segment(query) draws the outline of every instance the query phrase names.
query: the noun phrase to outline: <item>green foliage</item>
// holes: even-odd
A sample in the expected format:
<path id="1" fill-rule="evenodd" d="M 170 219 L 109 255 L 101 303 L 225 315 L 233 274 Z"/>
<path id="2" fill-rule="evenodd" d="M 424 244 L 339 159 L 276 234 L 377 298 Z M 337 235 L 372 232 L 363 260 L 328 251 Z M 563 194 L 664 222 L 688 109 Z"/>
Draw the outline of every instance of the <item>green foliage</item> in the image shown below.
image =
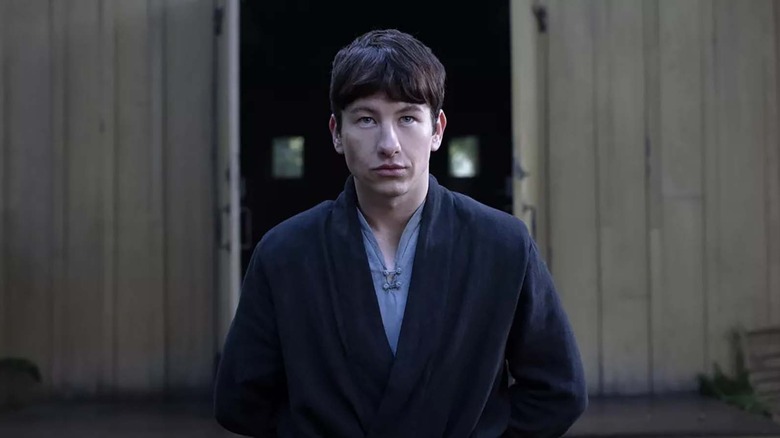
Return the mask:
<path id="1" fill-rule="evenodd" d="M 736 330 L 732 335 L 732 344 L 735 355 L 735 376 L 727 376 L 718 364 L 714 364 L 714 372 L 712 377 L 702 374 L 698 375 L 699 391 L 702 395 L 718 399 L 748 412 L 765 416 L 771 417 L 771 412 L 768 406 L 756 393 L 749 379 L 749 374 L 744 361 L 744 354 L 739 347 L 739 336 Z"/>
<path id="2" fill-rule="evenodd" d="M 701 374 L 698 376 L 699 384 L 699 391 L 702 395 L 719 399 L 725 402 L 748 412 L 763 415 L 769 417 L 770 411 L 766 404 L 758 397 L 749 381 L 747 372 L 743 369 L 738 371 L 734 377 L 727 376 L 717 364 L 714 368 L 714 373 L 712 377 Z"/>
<path id="3" fill-rule="evenodd" d="M 39 368 L 34 363 L 29 360 L 21 358 L 4 358 L 0 360 L 0 371 L 7 370 L 21 373 L 30 376 L 37 382 L 41 382 L 41 376 Z"/>

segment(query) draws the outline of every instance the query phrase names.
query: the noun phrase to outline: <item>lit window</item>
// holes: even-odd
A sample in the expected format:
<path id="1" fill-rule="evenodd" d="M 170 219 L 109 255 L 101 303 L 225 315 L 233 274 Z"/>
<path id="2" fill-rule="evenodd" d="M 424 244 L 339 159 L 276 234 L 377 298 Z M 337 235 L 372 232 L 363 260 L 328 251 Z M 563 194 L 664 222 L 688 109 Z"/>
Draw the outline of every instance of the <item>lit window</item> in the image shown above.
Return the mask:
<path id="1" fill-rule="evenodd" d="M 273 165 L 272 173 L 274 178 L 283 179 L 288 179 L 303 178 L 304 137 L 278 137 L 273 139 L 272 159 Z"/>
<path id="2" fill-rule="evenodd" d="M 479 144 L 478 137 L 474 136 L 465 136 L 451 139 L 448 145 L 449 157 L 449 167 L 450 175 L 457 178 L 469 178 L 477 176 L 479 168 Z"/>

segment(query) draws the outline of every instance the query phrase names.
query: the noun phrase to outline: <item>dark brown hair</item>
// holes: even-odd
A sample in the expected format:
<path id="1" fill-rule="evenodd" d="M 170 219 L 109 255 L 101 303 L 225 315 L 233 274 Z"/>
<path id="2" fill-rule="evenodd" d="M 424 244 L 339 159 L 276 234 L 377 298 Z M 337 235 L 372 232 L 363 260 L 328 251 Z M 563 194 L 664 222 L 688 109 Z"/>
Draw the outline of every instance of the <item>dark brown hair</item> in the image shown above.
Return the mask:
<path id="1" fill-rule="evenodd" d="M 371 31 L 360 36 L 337 53 L 333 61 L 330 88 L 330 99 L 331 109 L 336 118 L 339 131 L 341 124 L 341 114 L 345 107 L 356 100 L 383 91 L 391 100 L 419 104 L 429 104 L 434 125 L 444 101 L 446 72 L 442 64 L 427 46 L 409 34 L 393 29 Z"/>

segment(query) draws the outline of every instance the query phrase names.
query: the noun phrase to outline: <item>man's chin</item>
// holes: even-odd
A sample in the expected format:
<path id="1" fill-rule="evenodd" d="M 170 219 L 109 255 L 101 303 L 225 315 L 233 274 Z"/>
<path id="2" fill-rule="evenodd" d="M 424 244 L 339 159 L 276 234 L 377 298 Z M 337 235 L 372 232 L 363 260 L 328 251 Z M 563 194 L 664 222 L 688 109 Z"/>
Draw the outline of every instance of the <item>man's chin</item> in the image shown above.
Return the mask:
<path id="1" fill-rule="evenodd" d="M 387 184 L 389 185 L 385 185 L 377 187 L 376 190 L 377 195 L 382 196 L 388 198 L 394 198 L 402 196 L 408 192 L 407 188 L 401 184 L 397 184 L 393 185 Z"/>
<path id="2" fill-rule="evenodd" d="M 388 198 L 393 198 L 401 196 L 408 192 L 408 187 L 406 183 L 401 181 L 386 180 L 388 181 L 372 181 L 368 186 L 369 190 L 379 197 Z"/>
<path id="3" fill-rule="evenodd" d="M 427 187 L 427 175 L 414 177 L 407 175 L 402 178 L 377 178 L 376 175 L 368 174 L 362 174 L 359 176 L 355 176 L 355 183 L 360 191 L 366 194 L 370 193 L 378 198 L 383 198 L 390 199 L 405 196 L 417 192 L 418 188 L 422 190 L 424 188 L 417 185 L 425 184 Z M 421 181 L 420 178 L 426 178 Z"/>

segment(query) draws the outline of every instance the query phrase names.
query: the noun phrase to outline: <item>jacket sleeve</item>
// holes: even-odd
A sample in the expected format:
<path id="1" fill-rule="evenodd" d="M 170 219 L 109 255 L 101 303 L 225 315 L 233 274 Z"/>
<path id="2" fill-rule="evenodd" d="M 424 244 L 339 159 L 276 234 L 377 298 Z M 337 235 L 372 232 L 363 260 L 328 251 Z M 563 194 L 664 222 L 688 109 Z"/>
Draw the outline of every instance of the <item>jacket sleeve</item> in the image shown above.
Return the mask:
<path id="1" fill-rule="evenodd" d="M 508 339 L 506 357 L 514 383 L 510 386 L 511 408 L 510 425 L 505 435 L 511 437 L 558 437 L 563 435 L 579 417 L 587 407 L 587 392 L 580 355 L 570 324 L 561 304 L 548 269 L 541 258 L 533 241 L 529 238 L 526 269 L 522 283 L 514 321 Z"/>
<path id="2" fill-rule="evenodd" d="M 259 244 L 253 254 L 242 287 L 238 307 L 226 338 L 217 374 L 214 395 L 215 418 L 221 426 L 237 434 L 258 437 L 275 437 L 279 410 L 286 401 L 286 383 L 273 303 L 270 288 L 263 268 Z"/>

